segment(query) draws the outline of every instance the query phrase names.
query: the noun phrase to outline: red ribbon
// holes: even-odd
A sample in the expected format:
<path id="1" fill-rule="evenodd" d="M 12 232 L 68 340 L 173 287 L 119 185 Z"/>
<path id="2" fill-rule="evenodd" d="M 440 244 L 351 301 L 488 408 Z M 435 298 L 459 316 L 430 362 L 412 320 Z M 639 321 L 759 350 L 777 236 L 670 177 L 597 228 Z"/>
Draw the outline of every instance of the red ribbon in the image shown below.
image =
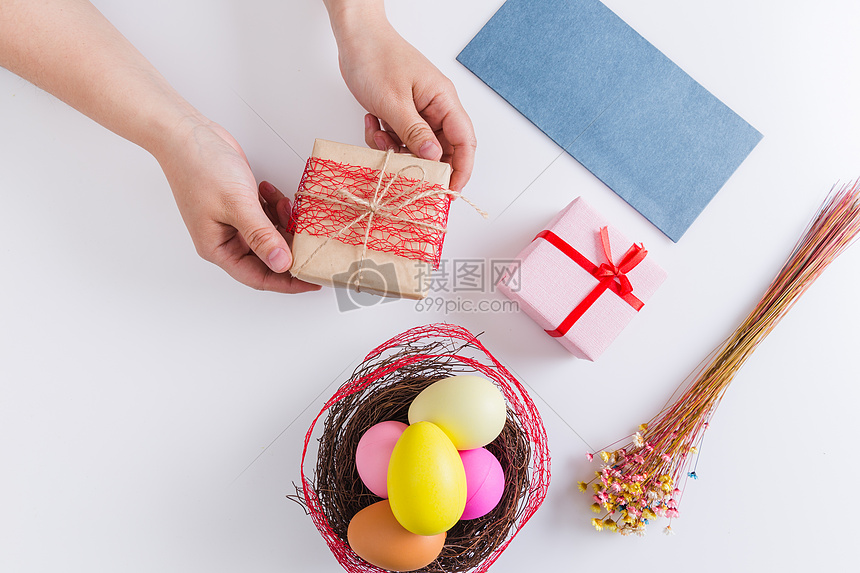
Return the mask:
<path id="1" fill-rule="evenodd" d="M 598 285 L 579 303 L 556 329 L 546 331 L 551 337 L 564 337 L 570 329 L 606 290 L 610 290 L 632 307 L 638 312 L 645 304 L 632 294 L 633 287 L 626 274 L 640 263 L 648 253 L 642 244 L 633 244 L 616 266 L 613 262 L 607 227 L 602 227 L 599 232 L 604 255 L 608 262 L 597 265 L 590 261 L 574 248 L 551 231 L 543 230 L 534 239 L 543 238 L 561 251 L 599 281 Z"/>

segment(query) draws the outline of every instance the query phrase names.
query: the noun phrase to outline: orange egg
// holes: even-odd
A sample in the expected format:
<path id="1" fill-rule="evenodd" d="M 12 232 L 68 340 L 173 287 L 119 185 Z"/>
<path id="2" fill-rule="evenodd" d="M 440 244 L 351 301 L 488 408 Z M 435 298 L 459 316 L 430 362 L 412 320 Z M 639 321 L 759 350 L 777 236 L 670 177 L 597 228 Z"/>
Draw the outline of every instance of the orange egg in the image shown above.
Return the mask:
<path id="1" fill-rule="evenodd" d="M 410 571 L 422 568 L 428 565 L 438 557 L 445 542 L 446 532 L 431 536 L 416 535 L 403 528 L 393 515 L 388 500 L 382 500 L 367 507 L 358 512 L 349 523 L 347 535 L 350 547 L 364 560 L 383 569 L 394 571 Z"/>

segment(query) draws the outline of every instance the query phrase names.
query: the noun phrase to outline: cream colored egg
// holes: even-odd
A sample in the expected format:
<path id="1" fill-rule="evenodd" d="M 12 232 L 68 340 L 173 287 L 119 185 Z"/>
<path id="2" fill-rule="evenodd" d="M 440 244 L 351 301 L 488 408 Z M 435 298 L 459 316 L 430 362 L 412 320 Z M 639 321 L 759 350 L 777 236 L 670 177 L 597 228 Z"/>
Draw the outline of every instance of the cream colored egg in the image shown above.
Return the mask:
<path id="1" fill-rule="evenodd" d="M 421 421 L 429 421 L 440 427 L 448 436 L 454 444 L 457 450 L 468 450 L 482 447 L 494 440 L 503 429 L 506 419 L 506 403 L 503 395 L 497 386 L 491 381 L 481 377 L 472 375 L 461 375 L 440 380 L 425 388 L 413 401 L 409 408 L 408 417 L 411 424 Z"/>

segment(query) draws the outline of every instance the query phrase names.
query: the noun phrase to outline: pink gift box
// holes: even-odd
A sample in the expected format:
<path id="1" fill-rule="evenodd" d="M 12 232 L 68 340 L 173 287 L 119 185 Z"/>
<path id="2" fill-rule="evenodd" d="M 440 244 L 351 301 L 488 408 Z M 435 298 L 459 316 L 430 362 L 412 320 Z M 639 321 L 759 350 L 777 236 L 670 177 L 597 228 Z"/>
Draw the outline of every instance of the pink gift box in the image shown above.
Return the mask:
<path id="1" fill-rule="evenodd" d="M 497 288 L 510 299 L 518 302 L 520 308 L 575 356 L 592 361 L 599 357 L 640 310 L 666 278 L 666 272 L 656 264 L 641 245 L 635 245 L 613 227 L 581 198 L 577 198 L 556 216 L 549 224 L 518 256 L 520 268 L 512 267 L 502 276 Z"/>

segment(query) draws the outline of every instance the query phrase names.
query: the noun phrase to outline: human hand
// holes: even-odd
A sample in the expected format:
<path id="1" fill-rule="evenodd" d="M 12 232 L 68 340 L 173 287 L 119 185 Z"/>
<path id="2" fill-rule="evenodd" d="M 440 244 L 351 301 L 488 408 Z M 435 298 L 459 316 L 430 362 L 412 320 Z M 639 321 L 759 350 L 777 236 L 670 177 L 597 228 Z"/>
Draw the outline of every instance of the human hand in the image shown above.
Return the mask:
<path id="1" fill-rule="evenodd" d="M 246 157 L 236 140 L 220 126 L 205 119 L 186 120 L 169 143 L 155 154 L 168 180 L 180 212 L 199 255 L 204 259 L 217 265 L 238 281 L 256 289 L 287 293 L 305 292 L 321 288 L 295 278 L 287 272 L 293 261 L 286 239 L 285 228 L 289 219 L 289 201 L 272 186 L 264 181 L 258 189 Z"/>
<path id="2" fill-rule="evenodd" d="M 358 9 L 330 0 L 328 4 L 333 28 L 338 44 L 340 69 L 347 86 L 360 104 L 370 113 L 365 118 L 365 141 L 371 147 L 383 150 L 406 150 L 425 159 L 446 161 L 453 167 L 450 189 L 461 191 L 471 177 L 476 147 L 476 140 L 471 120 L 460 102 L 452 82 L 416 49 L 407 42 L 391 27 L 377 3 L 369 3 Z"/>
<path id="3" fill-rule="evenodd" d="M 238 143 L 223 128 L 201 116 L 92 4 L 84 0 L 0 0 L 0 65 L 48 91 L 117 134 L 147 149 L 159 162 L 172 189 L 180 212 L 200 256 L 222 268 L 238 281 L 258 289 L 282 292 L 301 292 L 320 288 L 296 279 L 286 272 L 293 261 L 286 240 L 266 214 L 247 160 Z"/>

